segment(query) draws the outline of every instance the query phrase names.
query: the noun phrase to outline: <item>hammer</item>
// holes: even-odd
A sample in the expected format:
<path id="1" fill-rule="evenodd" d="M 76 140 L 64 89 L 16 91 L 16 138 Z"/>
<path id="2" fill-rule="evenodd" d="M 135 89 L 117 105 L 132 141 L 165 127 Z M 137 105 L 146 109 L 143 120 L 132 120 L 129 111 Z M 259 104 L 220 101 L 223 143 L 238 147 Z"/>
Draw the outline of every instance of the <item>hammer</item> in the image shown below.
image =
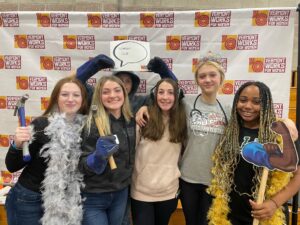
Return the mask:
<path id="1" fill-rule="evenodd" d="M 25 101 L 28 100 L 29 96 L 28 94 L 24 94 L 18 101 L 15 108 L 14 112 L 14 116 L 18 115 L 21 127 L 26 127 L 25 110 Z M 26 141 L 22 143 L 23 159 L 26 163 L 27 162 L 31 160 L 31 158 L 28 147 L 29 144 L 28 141 Z"/>

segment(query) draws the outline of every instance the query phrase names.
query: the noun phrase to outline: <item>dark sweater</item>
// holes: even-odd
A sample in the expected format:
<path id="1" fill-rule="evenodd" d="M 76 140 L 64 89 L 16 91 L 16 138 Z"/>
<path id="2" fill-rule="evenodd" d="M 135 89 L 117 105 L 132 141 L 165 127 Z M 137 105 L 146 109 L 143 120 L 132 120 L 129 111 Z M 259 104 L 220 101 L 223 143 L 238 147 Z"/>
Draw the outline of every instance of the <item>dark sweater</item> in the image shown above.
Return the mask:
<path id="1" fill-rule="evenodd" d="M 130 184 L 134 161 L 135 151 L 135 122 L 133 118 L 128 124 L 122 115 L 119 119 L 114 118 L 111 114 L 110 118 L 111 128 L 111 133 L 117 135 L 120 143 L 119 145 L 119 149 L 113 156 L 117 166 L 117 169 L 111 170 L 108 163 L 103 173 L 99 175 L 95 174 L 87 165 L 87 157 L 95 151 L 97 139 L 99 138 L 99 134 L 95 124 L 92 124 L 91 129 L 88 135 L 85 131 L 83 135 L 82 148 L 83 152 L 79 164 L 79 169 L 84 175 L 84 181 L 85 185 L 84 192 L 94 193 L 98 193 L 116 191 L 120 190 L 126 187 Z"/>

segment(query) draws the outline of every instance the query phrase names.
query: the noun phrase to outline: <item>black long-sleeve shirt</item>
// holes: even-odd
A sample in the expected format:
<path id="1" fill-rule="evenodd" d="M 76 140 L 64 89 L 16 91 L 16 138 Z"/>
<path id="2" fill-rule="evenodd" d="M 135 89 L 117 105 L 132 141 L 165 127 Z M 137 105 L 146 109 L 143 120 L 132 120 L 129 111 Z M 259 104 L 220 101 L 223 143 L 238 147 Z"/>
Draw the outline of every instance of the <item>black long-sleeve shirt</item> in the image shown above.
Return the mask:
<path id="1" fill-rule="evenodd" d="M 33 120 L 31 124 L 34 128 L 34 134 L 32 143 L 29 146 L 29 150 L 31 158 L 30 162 L 24 162 L 23 157 L 22 150 L 15 149 L 13 146 L 10 146 L 6 156 L 5 161 L 7 169 L 11 172 L 15 172 L 20 170 L 24 168 L 18 180 L 21 185 L 30 190 L 37 192 L 41 192 L 41 183 L 44 179 L 44 175 L 47 165 L 44 158 L 40 157 L 40 151 L 44 144 L 49 143 L 49 138 L 44 134 L 44 130 L 49 124 L 47 117 L 39 117 Z"/>

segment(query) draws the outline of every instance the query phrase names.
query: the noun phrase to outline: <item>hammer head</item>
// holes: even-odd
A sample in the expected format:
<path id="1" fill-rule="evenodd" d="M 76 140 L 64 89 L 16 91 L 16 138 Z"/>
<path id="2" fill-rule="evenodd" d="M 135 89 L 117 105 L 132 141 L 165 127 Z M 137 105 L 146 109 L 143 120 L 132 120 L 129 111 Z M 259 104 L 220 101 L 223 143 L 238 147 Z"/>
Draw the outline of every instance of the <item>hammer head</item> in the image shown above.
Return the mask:
<path id="1" fill-rule="evenodd" d="M 95 105 L 91 105 L 91 109 L 94 115 L 95 114 L 97 113 L 97 106 Z"/>
<path id="2" fill-rule="evenodd" d="M 28 100 L 29 96 L 28 94 L 24 94 L 18 101 L 15 108 L 14 115 L 15 117 L 17 113 L 17 111 L 20 107 L 24 106 L 26 100 Z"/>
<path id="3" fill-rule="evenodd" d="M 29 96 L 28 94 L 24 94 L 19 101 L 20 103 L 24 105 L 26 100 L 28 100 Z"/>

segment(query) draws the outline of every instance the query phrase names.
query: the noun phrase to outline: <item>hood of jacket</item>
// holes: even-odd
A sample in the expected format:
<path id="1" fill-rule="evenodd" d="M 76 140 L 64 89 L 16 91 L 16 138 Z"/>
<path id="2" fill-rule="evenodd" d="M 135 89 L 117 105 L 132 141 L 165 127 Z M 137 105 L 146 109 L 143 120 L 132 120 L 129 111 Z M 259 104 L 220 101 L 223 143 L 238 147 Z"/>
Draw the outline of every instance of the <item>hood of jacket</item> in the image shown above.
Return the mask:
<path id="1" fill-rule="evenodd" d="M 131 77 L 132 83 L 132 88 L 130 92 L 129 94 L 128 92 L 129 97 L 134 96 L 136 93 L 140 83 L 140 77 L 139 79 L 138 75 L 131 71 L 118 71 L 113 74 L 115 76 L 117 76 L 121 74 L 125 74 L 129 75 L 130 79 Z"/>

